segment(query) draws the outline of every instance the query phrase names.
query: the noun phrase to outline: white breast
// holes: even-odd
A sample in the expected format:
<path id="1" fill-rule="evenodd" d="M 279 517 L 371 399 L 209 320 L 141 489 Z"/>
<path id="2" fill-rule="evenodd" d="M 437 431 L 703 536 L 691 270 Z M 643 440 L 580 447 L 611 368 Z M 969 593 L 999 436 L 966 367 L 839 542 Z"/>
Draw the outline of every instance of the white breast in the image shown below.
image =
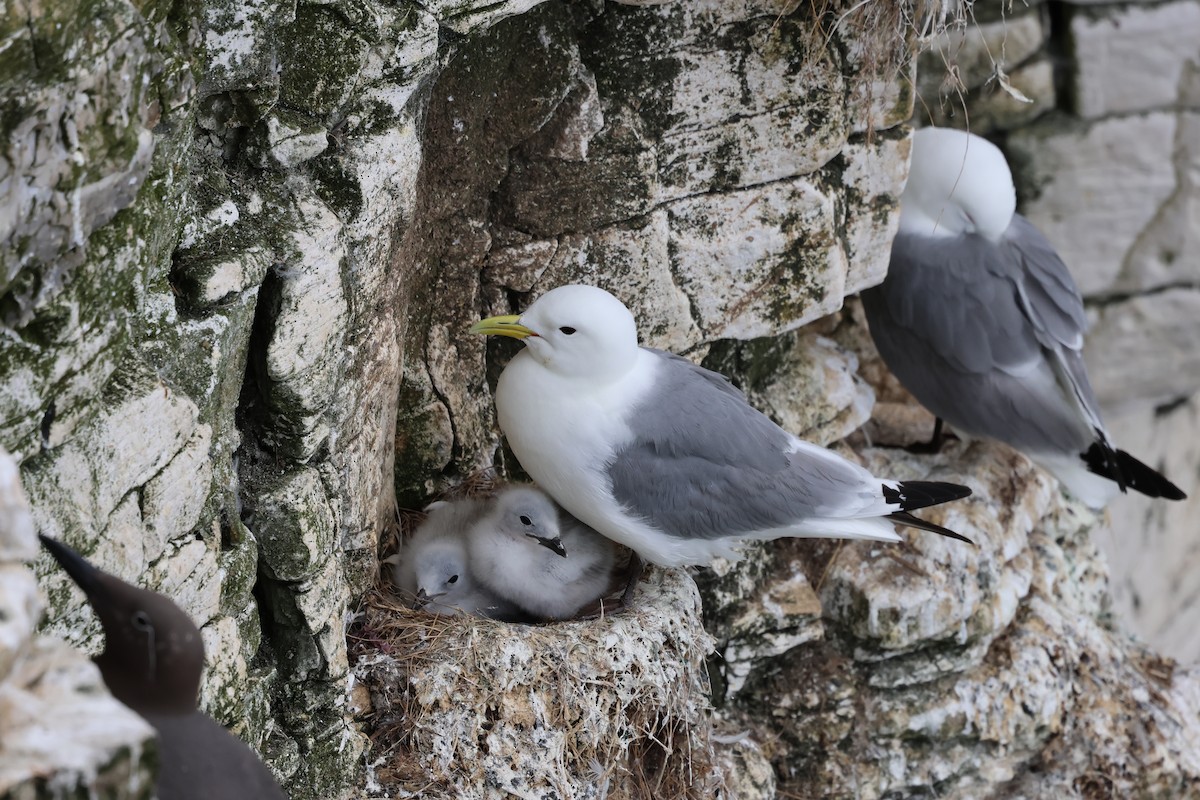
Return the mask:
<path id="1" fill-rule="evenodd" d="M 500 426 L 520 463 L 533 479 L 571 512 L 582 519 L 576 508 L 593 508 L 608 492 L 608 480 L 604 470 L 615 448 L 629 441 L 631 433 L 624 420 L 636 387 L 635 382 L 623 381 L 619 385 L 597 388 L 578 380 L 562 378 L 546 369 L 526 351 L 518 354 L 502 373 L 497 389 L 496 404 Z"/>

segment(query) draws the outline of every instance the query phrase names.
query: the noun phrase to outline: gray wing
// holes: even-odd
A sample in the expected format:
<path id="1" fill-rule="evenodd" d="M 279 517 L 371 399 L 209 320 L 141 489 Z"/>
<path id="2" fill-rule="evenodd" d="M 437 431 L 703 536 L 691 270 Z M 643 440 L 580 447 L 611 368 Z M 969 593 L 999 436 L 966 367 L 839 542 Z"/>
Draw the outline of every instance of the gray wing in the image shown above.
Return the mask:
<path id="1" fill-rule="evenodd" d="M 1068 268 L 1046 238 L 1023 215 L 1015 214 L 1000 247 L 1009 249 L 1010 257 L 995 260 L 992 264 L 997 275 L 1013 282 L 1019 290 L 1026 315 L 1039 334 L 1039 338 L 1046 346 L 1059 345 L 1077 351 L 1081 349 L 1087 321 L 1082 298 Z"/>
<path id="2" fill-rule="evenodd" d="M 997 244 L 977 235 L 937 238 L 900 234 L 894 240 L 888 279 L 861 295 L 873 338 L 884 360 L 901 381 L 930 410 L 967 433 L 995 438 L 1027 451 L 1081 452 L 1096 436 L 1099 415 L 1080 355 L 1086 321 L 1082 301 L 1066 267 L 1043 236 L 1025 219 L 1017 214 L 1004 239 Z"/>
<path id="3" fill-rule="evenodd" d="M 668 534 L 684 537 L 718 538 L 787 526 L 803 519 L 824 516 L 854 516 L 854 511 L 882 502 L 882 486 L 872 486 L 862 470 L 825 449 L 809 446 L 791 453 L 796 440 L 749 404 L 745 397 L 723 377 L 670 354 L 654 351 L 663 359 L 655 389 L 626 420 L 635 434 L 633 440 L 616 454 L 607 468 L 615 497 L 628 510 Z"/>
<path id="4" fill-rule="evenodd" d="M 1097 401 L 1087 375 L 1081 351 L 1088 325 L 1082 297 L 1067 267 L 1048 240 L 1023 215 L 1015 214 L 1004 239 L 1020 254 L 1026 280 L 1018 284 L 1024 309 L 1036 331 L 1039 341 L 1051 356 L 1052 363 L 1061 383 L 1071 391 L 1098 436 L 1105 439 Z"/>

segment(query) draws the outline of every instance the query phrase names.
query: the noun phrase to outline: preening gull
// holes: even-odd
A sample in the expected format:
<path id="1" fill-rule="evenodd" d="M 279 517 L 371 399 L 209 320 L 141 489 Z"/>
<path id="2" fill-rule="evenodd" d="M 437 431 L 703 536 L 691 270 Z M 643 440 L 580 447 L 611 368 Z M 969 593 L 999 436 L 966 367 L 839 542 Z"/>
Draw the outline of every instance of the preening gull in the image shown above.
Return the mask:
<path id="1" fill-rule="evenodd" d="M 437 501 L 426 508 L 427 517 L 415 530 L 398 555 L 386 560 L 393 564 L 394 582 L 404 597 L 418 607 L 435 614 L 447 615 L 464 613 L 512 621 L 523 616 L 517 607 L 492 593 L 479 583 L 471 568 L 467 546 L 467 531 L 486 511 L 486 503 L 477 499 L 463 498 L 450 501 Z"/>
<path id="2" fill-rule="evenodd" d="M 472 570 L 481 585 L 496 595 L 512 602 L 532 616 L 550 619 L 571 619 L 582 609 L 603 596 L 611 582 L 615 558 L 611 542 L 558 507 L 547 494 L 533 486 L 511 486 L 502 490 L 488 504 L 486 512 L 474 523 L 467 537 Z"/>
<path id="3" fill-rule="evenodd" d="M 894 523 L 916 526 L 961 539 L 960 535 L 910 516 L 907 511 L 967 496 L 970 489 L 949 483 L 884 480 L 824 448 L 803 441 L 775 425 L 722 376 L 668 353 L 638 346 L 636 324 L 629 310 L 608 292 L 591 286 L 569 285 L 546 292 L 522 314 L 487 318 L 471 328 L 474 333 L 504 335 L 524 340 L 526 347 L 506 366 L 498 382 L 496 404 L 500 426 L 521 465 L 537 484 L 572 515 L 606 536 L 631 548 L 644 560 L 664 566 L 707 564 L 716 556 L 736 558 L 739 541 L 788 537 L 837 537 L 897 541 Z"/>
<path id="4" fill-rule="evenodd" d="M 1186 495 L 1162 475 L 1110 443 L 1081 355 L 1087 323 L 1082 298 L 1067 268 L 1045 237 L 1015 210 L 1015 193 L 1009 168 L 1000 150 L 987 140 L 962 131 L 929 127 L 915 132 L 909 180 L 901 199 L 901 217 L 885 282 L 861 294 L 872 336 L 887 366 L 922 404 L 967 436 L 994 438 L 1015 447 L 1056 476 L 1077 498 L 1098 509 L 1127 486 L 1152 497 L 1183 499 Z"/>

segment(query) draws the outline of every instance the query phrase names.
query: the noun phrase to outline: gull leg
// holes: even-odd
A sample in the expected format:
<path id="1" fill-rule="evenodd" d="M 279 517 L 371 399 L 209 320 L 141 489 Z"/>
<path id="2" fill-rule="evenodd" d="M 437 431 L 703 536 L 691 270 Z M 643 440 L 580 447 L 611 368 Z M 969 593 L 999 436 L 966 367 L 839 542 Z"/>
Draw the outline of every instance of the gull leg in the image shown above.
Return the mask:
<path id="1" fill-rule="evenodd" d="M 951 437 L 943 432 L 944 420 L 937 416 L 932 436 L 928 442 L 910 445 L 904 449 L 916 454 L 931 454 L 938 453 L 946 440 Z"/>
<path id="2" fill-rule="evenodd" d="M 630 607 L 634 589 L 639 581 L 644 571 L 644 563 L 637 554 L 633 551 L 628 565 L 629 575 L 628 581 L 622 594 L 615 602 L 615 608 L 622 609 Z M 603 618 L 607 613 L 611 613 L 614 607 L 613 603 L 605 598 L 601 598 L 583 608 L 571 621 L 583 621 Z"/>
<path id="3" fill-rule="evenodd" d="M 630 562 L 630 576 L 627 584 L 620 601 L 622 607 L 630 607 L 634 590 L 644 571 L 644 563 L 637 553 L 633 551 Z"/>

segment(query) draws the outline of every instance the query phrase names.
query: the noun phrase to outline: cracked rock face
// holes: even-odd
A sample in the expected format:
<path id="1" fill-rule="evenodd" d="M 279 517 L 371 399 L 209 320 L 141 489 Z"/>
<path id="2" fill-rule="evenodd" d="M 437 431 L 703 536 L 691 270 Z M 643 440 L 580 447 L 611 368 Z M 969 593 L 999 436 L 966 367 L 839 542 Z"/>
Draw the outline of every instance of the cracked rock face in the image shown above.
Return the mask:
<path id="1" fill-rule="evenodd" d="M 712 340 L 775 337 L 840 307 L 843 296 L 882 277 L 908 150 L 907 135 L 893 129 L 910 111 L 898 83 L 886 84 L 854 54 L 816 47 L 803 14 L 781 16 L 770 4 L 702 2 L 586 10 L 548 4 L 496 26 L 448 64 L 431 90 L 424 169 L 417 187 L 419 226 L 404 244 L 402 257 L 425 268 L 426 280 L 414 283 L 413 345 L 401 390 L 396 486 L 402 503 L 413 504 L 490 462 L 497 441 L 489 407 L 484 344 L 463 332 L 478 315 L 516 312 L 531 298 L 561 283 L 589 282 L 613 291 L 636 313 L 644 344 L 700 354 Z M 879 52 L 897 61 L 906 51 L 882 26 L 861 32 Z M 489 361 L 498 365 L 511 352 L 500 342 Z M 506 64 L 508 78 L 499 79 L 494 65 Z"/>
<path id="2" fill-rule="evenodd" d="M 513 786 L 540 796 L 619 796 L 687 765 L 688 792 L 749 797 L 820 790 L 865 797 L 936 789 L 948 796 L 1038 796 L 1037 773 L 1068 795 L 1102 785 L 1144 794 L 1191 787 L 1190 722 L 1168 723 L 1195 703 L 1191 677 L 1131 646 L 1106 627 L 1103 566 L 1045 480 L 1009 453 L 977 447 L 923 462 L 880 448 L 861 455 L 882 469 L 972 482 L 977 499 L 945 511 L 944 523 L 979 528 L 977 549 L 921 538 L 897 552 L 823 544 L 759 546 L 699 577 L 707 600 L 702 612 L 683 573 L 660 573 L 637 614 L 538 632 L 544 654 L 497 624 L 453 631 L 444 642 L 479 652 L 407 672 L 399 653 L 348 653 L 348 611 L 375 580 L 380 537 L 397 513 L 493 464 L 518 475 L 495 430 L 490 387 L 510 351 L 464 333 L 479 316 L 515 311 L 553 285 L 580 280 L 608 287 L 636 311 L 643 339 L 727 372 L 780 424 L 824 443 L 845 438 L 872 413 L 897 430 L 919 417 L 883 379 L 850 315 L 829 319 L 848 295 L 883 278 L 908 156 L 909 40 L 901 4 L 785 5 L 771 0 L 627 3 L 445 0 L 430 3 L 102 2 L 74 5 L 20 2 L 0 22 L 0 92 L 6 103 L 0 188 L 0 412 L 0 507 L 19 476 L 35 523 L 118 575 L 171 595 L 200 624 L 208 655 L 201 705 L 266 756 L 296 799 L 361 796 L 362 767 L 481 796 Z M 36 557 L 29 520 L 17 514 L 0 536 L 0 697 L 22 705 L 65 651 L 29 634 L 39 608 L 24 561 Z M 1166 296 L 1182 263 L 1143 246 L 1130 273 L 1098 263 L 1095 285 L 1161 288 L 1160 305 L 1104 313 L 1110 331 L 1168 305 L 1181 320 L 1188 303 Z M 50 611 L 46 630 L 94 653 L 98 630 L 45 557 L 34 565 Z M 91 789 L 137 797 L 144 728 L 115 726 Z M 377 763 L 358 724 L 369 704 L 375 722 L 402 696 L 416 703 L 403 763 Z M 1079 152 L 1139 131 L 1168 148 L 1192 123 L 1175 110 L 1090 125 Z M 1149 173 L 1163 234 L 1186 245 L 1186 198 L 1169 190 L 1190 158 L 1181 146 L 1172 165 Z M 95 674 L 63 666 L 62 695 L 88 721 L 114 712 L 91 692 Z M 1045 32 L 1023 18 L 1021 53 Z M 438 644 L 419 631 L 411 645 L 419 655 Z M 590 715 L 587 729 L 563 715 L 575 707 Z M 626 744 L 637 761 L 603 758 Z M 1077 37 L 1100 35 L 1104 26 L 1074 26 Z M 1028 81 L 1047 78 L 1035 53 Z"/>

